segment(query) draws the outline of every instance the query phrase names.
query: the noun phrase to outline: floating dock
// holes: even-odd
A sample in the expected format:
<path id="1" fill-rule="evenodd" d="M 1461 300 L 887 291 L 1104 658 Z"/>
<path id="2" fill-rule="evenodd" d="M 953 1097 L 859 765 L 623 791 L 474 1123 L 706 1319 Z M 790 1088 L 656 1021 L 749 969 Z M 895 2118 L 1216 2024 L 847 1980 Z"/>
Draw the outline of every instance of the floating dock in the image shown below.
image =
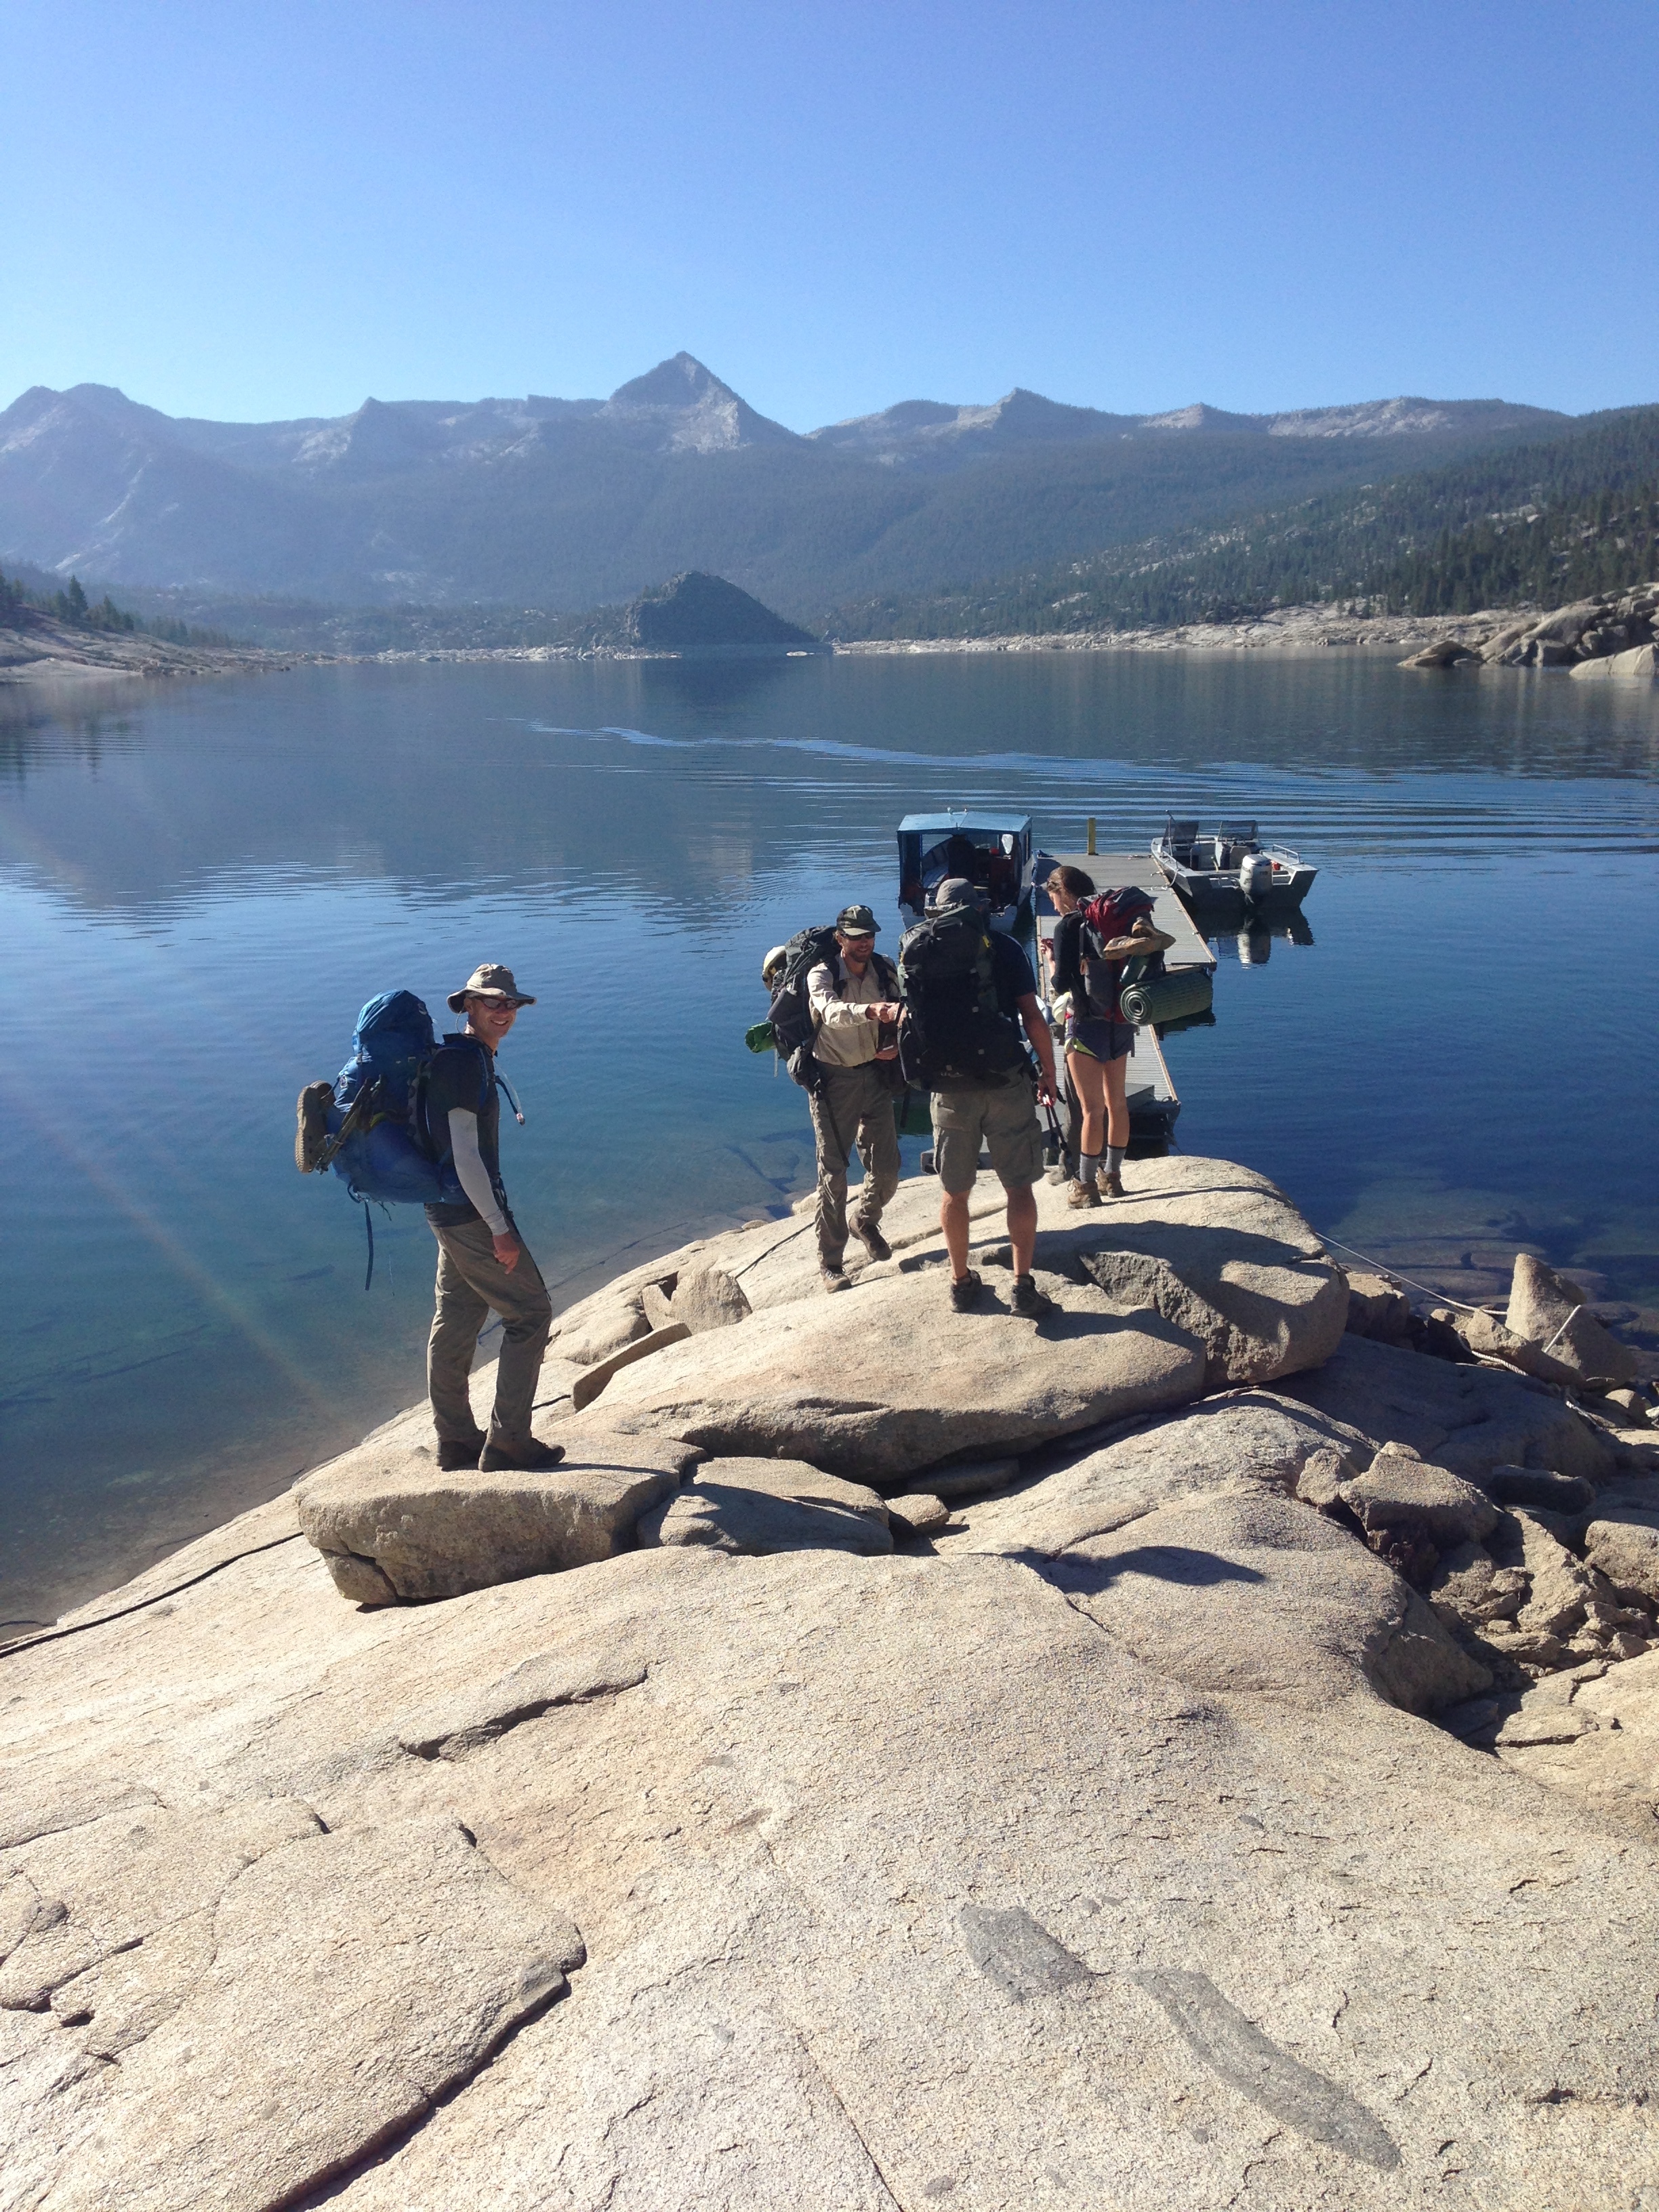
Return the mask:
<path id="1" fill-rule="evenodd" d="M 1090 875 L 1102 890 L 1134 884 L 1154 898 L 1154 926 L 1175 940 L 1164 955 L 1167 969 L 1214 968 L 1217 956 L 1195 928 L 1190 915 L 1148 852 L 1143 853 L 1063 853 L 1049 855 L 1058 865 L 1075 866 Z M 1133 1144 L 1138 1148 L 1166 1147 L 1180 1110 L 1180 1102 L 1154 1029 L 1137 1028 L 1125 1079 Z M 1041 883 L 1034 887 L 1034 912 L 1039 944 L 1046 945 L 1053 934 L 1058 916 Z M 1038 976 L 1046 1002 L 1047 970 Z M 1067 1085 L 1067 1110 L 1073 1108 Z"/>
<path id="2" fill-rule="evenodd" d="M 1073 866 L 1089 874 L 1102 890 L 1133 884 L 1154 897 L 1153 921 L 1158 928 L 1176 940 L 1165 955 L 1166 968 L 1215 967 L 1216 955 L 1196 928 L 1188 911 L 1148 851 L 1137 854 L 1127 853 L 1063 853 L 1049 856 L 1060 865 Z M 1034 890 L 1034 907 L 1039 934 L 1045 939 L 1051 934 L 1056 917 L 1051 902 L 1040 884 Z"/>

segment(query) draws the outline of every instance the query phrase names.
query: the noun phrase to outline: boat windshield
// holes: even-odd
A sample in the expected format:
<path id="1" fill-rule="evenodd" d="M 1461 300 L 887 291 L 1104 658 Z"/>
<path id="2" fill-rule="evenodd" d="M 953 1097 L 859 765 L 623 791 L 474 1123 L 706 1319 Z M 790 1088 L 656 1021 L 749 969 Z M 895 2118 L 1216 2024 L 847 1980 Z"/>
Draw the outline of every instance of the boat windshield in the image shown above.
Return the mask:
<path id="1" fill-rule="evenodd" d="M 945 833 L 909 832 L 901 834 L 901 902 L 920 910 L 949 878 L 964 878 L 983 894 L 994 911 L 1018 903 L 1022 893 L 1020 840 L 1014 832 L 957 827 Z"/>

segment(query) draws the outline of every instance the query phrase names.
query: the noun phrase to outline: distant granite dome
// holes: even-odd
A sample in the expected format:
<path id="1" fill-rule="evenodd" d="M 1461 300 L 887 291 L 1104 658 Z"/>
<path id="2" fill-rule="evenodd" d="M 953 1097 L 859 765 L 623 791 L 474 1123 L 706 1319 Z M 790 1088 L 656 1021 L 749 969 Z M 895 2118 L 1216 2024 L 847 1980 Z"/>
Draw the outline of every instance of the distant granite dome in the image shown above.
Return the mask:
<path id="1" fill-rule="evenodd" d="M 629 643 L 641 649 L 666 652 L 714 651 L 736 647 L 811 647 L 819 642 L 813 634 L 790 623 L 727 580 L 703 572 L 687 571 L 641 596 L 628 610 L 626 629 Z"/>

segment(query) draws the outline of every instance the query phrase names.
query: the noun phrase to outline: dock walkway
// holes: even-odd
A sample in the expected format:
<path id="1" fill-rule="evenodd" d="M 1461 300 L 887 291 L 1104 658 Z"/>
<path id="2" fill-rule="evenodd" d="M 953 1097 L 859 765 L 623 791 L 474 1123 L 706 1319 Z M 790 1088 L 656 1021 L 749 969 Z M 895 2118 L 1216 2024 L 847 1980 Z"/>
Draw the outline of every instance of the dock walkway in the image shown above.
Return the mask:
<path id="1" fill-rule="evenodd" d="M 1061 865 L 1073 866 L 1089 874 L 1102 890 L 1134 884 L 1154 896 L 1154 925 L 1175 940 L 1164 957 L 1166 968 L 1214 967 L 1216 956 L 1195 928 L 1189 914 L 1148 852 L 1139 855 L 1127 853 L 1062 853 L 1050 856 Z M 1164 1150 L 1181 1104 L 1155 1029 L 1137 1030 L 1125 1079 L 1133 1139 L 1138 1149 Z M 1052 936 L 1058 916 L 1040 884 L 1033 897 L 1038 939 L 1045 945 Z M 1038 979 L 1046 1000 L 1046 969 Z"/>
<path id="2" fill-rule="evenodd" d="M 1154 925 L 1176 940 L 1165 956 L 1166 968 L 1214 967 L 1217 957 L 1197 930 L 1186 908 L 1147 850 L 1139 854 L 1126 853 L 1062 853 L 1053 856 L 1060 864 L 1074 866 L 1089 874 L 1102 890 L 1133 884 L 1154 896 Z M 1046 894 L 1039 884 L 1036 890 L 1034 903 L 1039 935 L 1045 939 L 1052 934 L 1055 916 Z"/>

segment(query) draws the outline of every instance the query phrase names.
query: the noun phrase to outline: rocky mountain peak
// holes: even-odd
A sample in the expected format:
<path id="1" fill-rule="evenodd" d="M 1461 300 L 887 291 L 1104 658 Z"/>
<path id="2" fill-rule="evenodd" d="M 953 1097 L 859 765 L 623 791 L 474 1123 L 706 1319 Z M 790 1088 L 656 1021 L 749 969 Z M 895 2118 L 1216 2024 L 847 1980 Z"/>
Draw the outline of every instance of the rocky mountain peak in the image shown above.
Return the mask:
<path id="1" fill-rule="evenodd" d="M 800 442 L 785 427 L 761 416 L 689 352 L 681 351 L 645 374 L 619 386 L 600 412 L 610 420 L 635 430 L 645 429 L 660 449 L 707 453 L 755 445 Z"/>
<path id="2" fill-rule="evenodd" d="M 609 404 L 613 407 L 657 407 L 684 408 L 699 405 L 712 397 L 723 401 L 738 401 L 738 395 L 687 351 L 682 350 L 643 374 L 622 385 L 611 393 Z"/>

